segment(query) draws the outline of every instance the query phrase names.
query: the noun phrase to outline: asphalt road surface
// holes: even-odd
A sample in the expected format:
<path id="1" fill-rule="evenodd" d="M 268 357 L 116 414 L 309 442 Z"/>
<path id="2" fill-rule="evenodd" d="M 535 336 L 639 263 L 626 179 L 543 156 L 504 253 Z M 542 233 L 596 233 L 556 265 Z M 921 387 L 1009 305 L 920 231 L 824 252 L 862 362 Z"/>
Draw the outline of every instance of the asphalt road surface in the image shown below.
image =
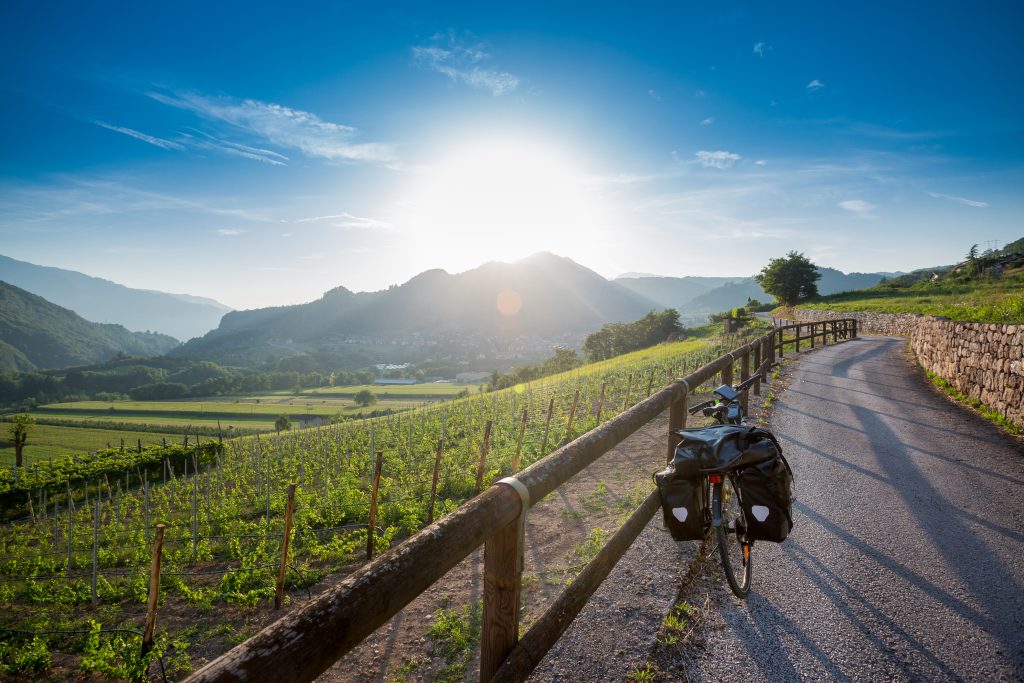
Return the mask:
<path id="1" fill-rule="evenodd" d="M 1024 680 L 1024 448 L 1021 443 L 934 392 L 909 357 L 903 338 L 866 337 L 813 352 L 797 360 L 790 383 L 777 402 L 772 425 L 796 474 L 795 527 L 783 544 L 760 543 L 755 547 L 753 592 L 745 602 L 729 596 L 720 612 L 725 626 L 710 631 L 706 648 L 688 673 L 696 680 L 981 681 Z"/>

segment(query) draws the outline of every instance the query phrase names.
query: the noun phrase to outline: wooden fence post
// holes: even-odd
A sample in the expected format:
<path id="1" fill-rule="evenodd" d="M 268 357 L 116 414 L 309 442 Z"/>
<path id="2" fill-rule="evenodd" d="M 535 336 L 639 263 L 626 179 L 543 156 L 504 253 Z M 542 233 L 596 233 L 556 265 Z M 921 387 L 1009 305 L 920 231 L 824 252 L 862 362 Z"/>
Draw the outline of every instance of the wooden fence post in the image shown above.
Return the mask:
<path id="1" fill-rule="evenodd" d="M 778 331 L 778 338 L 777 349 L 779 358 L 784 358 L 785 329 L 780 328 Z"/>
<path id="2" fill-rule="evenodd" d="M 480 458 L 478 464 L 476 480 L 476 492 L 478 495 L 481 490 L 489 449 L 489 443 L 492 426 L 492 420 L 486 420 L 483 441 L 481 447 Z"/>
<path id="3" fill-rule="evenodd" d="M 529 505 L 529 494 L 524 485 L 512 478 L 501 481 L 502 494 L 516 498 L 520 504 L 520 512 L 517 519 L 495 532 L 485 541 L 484 556 L 484 610 L 481 628 L 480 665 L 479 679 L 481 683 L 488 683 L 518 641 L 521 582 L 523 562 L 525 519 Z"/>
<path id="4" fill-rule="evenodd" d="M 757 377 L 752 387 L 754 395 L 760 396 L 761 390 L 761 384 L 763 376 L 763 342 L 758 341 L 754 348 L 754 370 Z"/>
<path id="5" fill-rule="evenodd" d="M 291 483 L 288 488 L 285 518 L 284 536 L 282 541 L 281 558 L 276 583 L 274 610 L 279 610 L 282 606 L 283 602 L 284 582 L 287 566 L 287 561 L 295 502 L 295 497 L 296 483 Z"/>
<path id="6" fill-rule="evenodd" d="M 812 322 L 810 325 L 810 346 L 812 349 L 815 348 L 815 338 L 817 323 Z"/>
<path id="7" fill-rule="evenodd" d="M 679 437 L 671 433 L 672 431 L 685 428 L 687 419 L 687 407 L 688 391 L 684 391 L 681 397 L 670 405 L 669 414 L 669 428 L 667 456 L 666 462 L 669 463 L 673 461 L 675 449 L 681 440 Z"/>
<path id="8" fill-rule="evenodd" d="M 625 397 L 622 410 L 623 412 L 628 409 L 630 402 L 632 388 L 633 378 L 633 373 L 630 373 L 628 380 L 626 396 Z"/>
<path id="9" fill-rule="evenodd" d="M 654 372 L 652 368 L 649 376 L 649 380 L 647 386 L 647 390 L 646 395 L 649 399 L 652 390 L 654 377 Z"/>
<path id="10" fill-rule="evenodd" d="M 93 533 L 92 556 L 91 596 L 93 609 L 98 606 L 97 589 L 98 557 L 99 515 L 100 517 L 99 502 L 99 497 L 94 498 L 93 513 Z"/>
<path id="11" fill-rule="evenodd" d="M 576 389 L 567 425 L 567 431 L 566 433 L 567 441 L 572 439 L 572 430 L 574 418 L 577 407 L 580 394 L 580 390 Z"/>
<path id="12" fill-rule="evenodd" d="M 515 453 L 512 460 L 511 467 L 513 474 L 519 471 L 521 452 L 527 421 L 527 409 L 523 409 L 521 416 L 519 429 Z"/>
<path id="13" fill-rule="evenodd" d="M 721 369 L 721 379 L 722 383 L 731 387 L 733 382 L 733 369 L 734 359 L 731 354 L 727 354 L 729 358 L 729 362 Z"/>
<path id="14" fill-rule="evenodd" d="M 430 501 L 428 509 L 427 525 L 431 524 L 433 520 L 434 511 L 437 487 L 439 475 L 439 469 L 443 453 L 443 439 L 438 439 L 434 464 L 431 488 Z"/>
<path id="15" fill-rule="evenodd" d="M 606 382 L 602 382 L 597 409 L 596 422 L 599 426 L 601 423 L 601 416 L 602 412 L 606 388 Z"/>
<path id="16" fill-rule="evenodd" d="M 851 338 L 856 338 L 858 334 L 858 323 L 856 318 L 851 320 L 852 326 Z"/>
<path id="17" fill-rule="evenodd" d="M 67 571 L 70 579 L 72 574 L 73 550 L 73 524 L 74 508 L 69 505 L 67 512 L 68 516 L 67 525 Z"/>
<path id="18" fill-rule="evenodd" d="M 367 560 L 372 559 L 374 548 L 374 538 L 375 524 L 378 502 L 378 493 L 382 468 L 383 454 L 383 450 L 378 450 L 377 452 L 372 485 L 371 504 L 369 514 L 367 534 Z"/>
<path id="19" fill-rule="evenodd" d="M 554 398 L 552 398 L 549 403 L 543 438 L 541 452 L 538 454 L 543 457 L 549 433 L 550 425 L 553 413 L 554 403 Z"/>
<path id="20" fill-rule="evenodd" d="M 142 651 L 143 657 L 152 649 L 160 581 L 160 572 L 165 524 L 156 524 L 156 533 L 152 553 L 150 579 L 148 597 L 147 615 L 142 640 Z"/>
<path id="21" fill-rule="evenodd" d="M 795 353 L 799 353 L 800 349 L 801 333 L 802 323 L 796 323 Z"/>
<path id="22" fill-rule="evenodd" d="M 750 378 L 750 354 L 749 350 L 745 350 L 740 359 L 740 379 L 741 383 Z M 748 391 L 744 391 L 740 397 L 741 408 L 744 414 L 746 414 L 748 409 Z"/>

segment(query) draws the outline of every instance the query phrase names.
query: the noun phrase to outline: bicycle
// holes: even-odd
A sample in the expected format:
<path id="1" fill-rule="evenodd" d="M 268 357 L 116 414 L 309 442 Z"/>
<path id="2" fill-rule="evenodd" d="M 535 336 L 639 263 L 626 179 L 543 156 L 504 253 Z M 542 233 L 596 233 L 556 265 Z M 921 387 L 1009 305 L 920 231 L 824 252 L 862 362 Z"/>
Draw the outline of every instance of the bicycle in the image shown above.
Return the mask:
<path id="1" fill-rule="evenodd" d="M 704 481 L 705 491 L 704 500 L 708 499 L 706 487 L 710 487 L 710 520 L 706 520 L 714 530 L 718 549 L 726 578 L 732 592 L 741 599 L 745 599 L 750 592 L 752 579 L 752 560 L 751 553 L 754 542 L 747 534 L 746 524 L 735 482 L 735 468 L 723 472 L 709 473 Z M 712 391 L 715 398 L 688 409 L 691 415 L 701 412 L 705 417 L 713 417 L 719 425 L 742 425 L 745 418 L 739 398 L 759 377 L 755 376 L 735 386 L 722 385 Z"/>

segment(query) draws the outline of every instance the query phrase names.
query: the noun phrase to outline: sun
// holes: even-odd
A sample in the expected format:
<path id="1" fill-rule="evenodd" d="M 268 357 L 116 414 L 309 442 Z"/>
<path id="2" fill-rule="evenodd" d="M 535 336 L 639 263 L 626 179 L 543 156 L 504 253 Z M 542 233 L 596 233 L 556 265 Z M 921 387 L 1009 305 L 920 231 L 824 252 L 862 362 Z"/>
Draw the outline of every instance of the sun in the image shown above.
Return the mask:
<path id="1" fill-rule="evenodd" d="M 491 136 L 462 141 L 419 174 L 410 198 L 406 201 L 403 224 L 420 254 L 455 268 L 472 267 L 488 260 L 514 260 L 539 251 L 547 251 L 572 256 L 603 227 L 602 204 L 590 178 L 573 163 L 572 157 L 556 145 L 518 136 Z"/>

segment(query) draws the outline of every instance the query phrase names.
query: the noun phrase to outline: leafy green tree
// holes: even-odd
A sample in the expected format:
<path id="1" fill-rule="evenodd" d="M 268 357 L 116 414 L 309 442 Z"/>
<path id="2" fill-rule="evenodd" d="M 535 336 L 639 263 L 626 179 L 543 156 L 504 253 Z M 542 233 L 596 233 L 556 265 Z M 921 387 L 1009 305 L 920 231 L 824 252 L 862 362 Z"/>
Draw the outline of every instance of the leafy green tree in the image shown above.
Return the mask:
<path id="1" fill-rule="evenodd" d="M 13 417 L 12 422 L 8 428 L 9 435 L 15 446 L 15 451 L 16 465 L 20 468 L 23 464 L 23 449 L 29 435 L 36 424 L 34 419 L 27 414 L 20 414 Z"/>
<path id="2" fill-rule="evenodd" d="M 286 415 L 281 415 L 276 419 L 275 424 L 275 431 L 288 431 L 291 427 L 291 423 L 289 417 Z"/>
<path id="3" fill-rule="evenodd" d="M 978 256 L 978 245 L 975 244 L 971 246 L 967 255 L 966 264 L 966 273 L 969 277 L 974 275 L 979 271 Z"/>
<path id="4" fill-rule="evenodd" d="M 783 305 L 790 306 L 817 295 L 816 282 L 821 276 L 814 264 L 801 253 L 791 251 L 784 257 L 772 259 L 755 278 L 759 285 Z"/>
<path id="5" fill-rule="evenodd" d="M 363 389 L 355 393 L 353 399 L 357 405 L 367 407 L 377 402 L 377 399 L 373 392 L 368 389 Z"/>

